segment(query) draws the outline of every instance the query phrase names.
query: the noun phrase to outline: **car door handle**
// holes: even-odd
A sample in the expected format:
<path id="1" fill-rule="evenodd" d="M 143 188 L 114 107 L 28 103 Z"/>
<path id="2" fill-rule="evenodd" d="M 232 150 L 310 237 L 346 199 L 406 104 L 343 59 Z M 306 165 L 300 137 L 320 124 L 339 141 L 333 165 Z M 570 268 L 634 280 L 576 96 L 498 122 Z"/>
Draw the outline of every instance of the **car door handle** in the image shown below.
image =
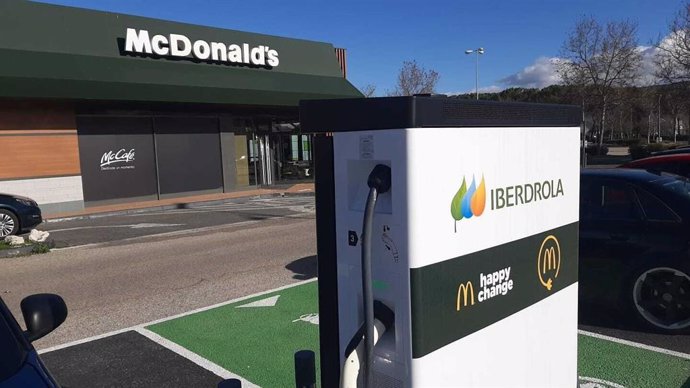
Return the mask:
<path id="1" fill-rule="evenodd" d="M 617 241 L 627 241 L 629 240 L 629 236 L 621 233 L 611 233 L 610 236 L 611 239 Z"/>

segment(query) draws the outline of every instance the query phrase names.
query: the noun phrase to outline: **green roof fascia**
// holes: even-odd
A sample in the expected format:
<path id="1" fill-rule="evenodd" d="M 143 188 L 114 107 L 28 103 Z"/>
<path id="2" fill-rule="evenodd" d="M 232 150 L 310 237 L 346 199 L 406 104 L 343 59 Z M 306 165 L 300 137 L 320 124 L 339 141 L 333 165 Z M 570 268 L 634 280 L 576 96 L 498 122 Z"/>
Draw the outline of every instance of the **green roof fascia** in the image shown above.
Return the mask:
<path id="1" fill-rule="evenodd" d="M 0 97 L 52 98 L 131 101 L 145 101 L 296 106 L 300 99 L 342 98 L 362 97 L 361 93 L 344 78 L 273 72 L 269 70 L 235 67 L 228 65 L 164 60 L 150 61 L 135 57 L 113 58 L 0 49 Z"/>
<path id="2" fill-rule="evenodd" d="M 0 0 L 0 49 L 80 55 L 113 58 L 122 58 L 127 28 L 149 31 L 151 37 L 158 34 L 168 36 L 172 33 L 186 35 L 192 42 L 200 39 L 210 42 L 221 42 L 227 44 L 241 44 L 246 43 L 252 46 L 265 45 L 279 52 L 280 64 L 270 72 L 316 75 L 321 76 L 337 76 L 341 74 L 332 44 L 246 32 L 136 16 L 20 0 Z M 224 24 L 232 25 L 233 19 L 241 15 L 229 15 Z M 154 58 L 139 58 L 140 61 L 150 60 L 158 61 Z"/>

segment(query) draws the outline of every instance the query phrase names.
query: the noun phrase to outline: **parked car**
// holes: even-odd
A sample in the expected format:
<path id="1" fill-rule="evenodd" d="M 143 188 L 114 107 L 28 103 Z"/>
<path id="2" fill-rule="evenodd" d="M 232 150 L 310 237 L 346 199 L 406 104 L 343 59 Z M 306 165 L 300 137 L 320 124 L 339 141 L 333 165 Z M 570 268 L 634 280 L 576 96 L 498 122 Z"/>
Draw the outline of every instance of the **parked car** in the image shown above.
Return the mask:
<path id="1" fill-rule="evenodd" d="M 690 332 L 690 181 L 677 175 L 634 169 L 586 169 L 581 172 L 580 221 L 580 296 L 582 300 L 620 308 L 647 328 L 668 333 Z"/>
<path id="2" fill-rule="evenodd" d="M 690 152 L 686 153 L 672 154 L 665 155 L 653 156 L 629 162 L 620 166 L 622 168 L 633 168 L 653 170 L 672 173 L 675 174 L 690 178 Z"/>
<path id="3" fill-rule="evenodd" d="M 29 198 L 15 195 L 0 193 L 0 239 L 10 235 L 26 233 L 42 222 L 41 210 L 35 201 Z"/>
<path id="4" fill-rule="evenodd" d="M 662 151 L 653 152 L 651 156 L 671 155 L 682 154 L 690 154 L 690 146 L 681 146 Z"/>
<path id="5" fill-rule="evenodd" d="M 35 341 L 48 334 L 63 323 L 67 315 L 67 308 L 62 298 L 54 294 L 36 294 L 24 298 L 21 302 L 21 308 L 27 330 L 23 332 L 2 299 L 0 297 L 0 388 L 29 387 L 59 387 L 59 385 L 42 362 L 31 342 Z"/>
<path id="6" fill-rule="evenodd" d="M 310 161 L 288 161 L 283 164 L 282 169 L 282 175 L 283 179 L 304 179 L 310 177 L 312 173 L 312 166 Z"/>

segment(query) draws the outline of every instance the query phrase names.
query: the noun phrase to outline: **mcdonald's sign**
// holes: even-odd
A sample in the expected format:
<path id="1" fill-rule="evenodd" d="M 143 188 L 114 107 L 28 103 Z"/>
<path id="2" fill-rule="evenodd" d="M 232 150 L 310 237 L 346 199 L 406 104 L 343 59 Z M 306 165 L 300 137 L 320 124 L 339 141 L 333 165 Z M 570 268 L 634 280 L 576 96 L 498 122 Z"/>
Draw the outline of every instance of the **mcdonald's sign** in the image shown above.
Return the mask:
<path id="1" fill-rule="evenodd" d="M 461 283 L 458 287 L 457 295 L 456 300 L 456 311 L 460 311 L 461 306 L 468 306 L 468 300 L 470 306 L 475 304 L 474 292 L 473 285 L 471 281 L 467 281 L 466 283 Z"/>
<path id="2" fill-rule="evenodd" d="M 553 288 L 553 283 L 558 276 L 560 271 L 561 259 L 561 254 L 560 245 L 557 238 L 553 235 L 548 235 L 543 241 L 540 248 L 537 259 L 537 272 L 540 283 L 549 291 Z"/>
<path id="3" fill-rule="evenodd" d="M 546 273 L 546 271 L 550 271 L 556 269 L 556 254 L 554 246 L 547 248 L 544 252 L 542 267 L 542 274 Z"/>

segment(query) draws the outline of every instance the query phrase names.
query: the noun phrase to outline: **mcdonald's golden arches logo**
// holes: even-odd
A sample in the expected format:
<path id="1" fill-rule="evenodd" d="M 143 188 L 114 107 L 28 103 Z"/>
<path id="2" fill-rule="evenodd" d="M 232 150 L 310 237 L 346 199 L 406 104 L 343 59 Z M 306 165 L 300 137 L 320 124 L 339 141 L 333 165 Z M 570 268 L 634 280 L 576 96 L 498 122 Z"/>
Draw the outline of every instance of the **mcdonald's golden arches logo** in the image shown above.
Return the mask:
<path id="1" fill-rule="evenodd" d="M 458 287 L 456 302 L 456 311 L 460 311 L 461 306 L 468 306 L 468 301 L 470 306 L 475 304 L 474 292 L 473 285 L 471 281 L 467 281 L 466 283 L 461 283 Z"/>
<path id="2" fill-rule="evenodd" d="M 537 272 L 540 282 L 549 291 L 553 288 L 553 283 L 558 276 L 560 270 L 561 260 L 561 252 L 558 240 L 554 235 L 549 235 L 544 240 L 541 245 L 538 255 L 537 266 Z"/>

